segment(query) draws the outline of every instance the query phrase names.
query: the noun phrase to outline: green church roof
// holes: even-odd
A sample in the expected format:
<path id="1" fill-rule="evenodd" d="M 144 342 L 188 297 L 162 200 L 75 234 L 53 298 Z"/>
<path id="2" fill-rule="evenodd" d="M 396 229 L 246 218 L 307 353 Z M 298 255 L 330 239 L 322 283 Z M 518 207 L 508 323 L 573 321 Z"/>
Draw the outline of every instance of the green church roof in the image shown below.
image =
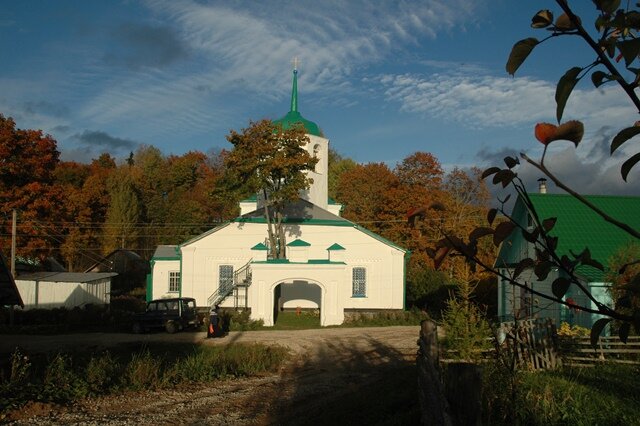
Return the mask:
<path id="1" fill-rule="evenodd" d="M 297 69 L 294 68 L 293 73 L 293 79 L 290 111 L 283 117 L 273 121 L 273 124 L 282 126 L 280 127 L 285 130 L 289 129 L 297 125 L 302 125 L 308 135 L 309 134 L 322 137 L 323 135 L 317 124 L 304 118 L 298 110 L 297 78 Z"/>
<path id="2" fill-rule="evenodd" d="M 558 237 L 558 244 L 557 251 L 560 255 L 565 254 L 571 257 L 571 252 L 579 254 L 588 246 L 592 258 L 600 262 L 606 267 L 611 256 L 631 242 L 636 240 L 631 236 L 617 227 L 607 222 L 572 196 L 563 194 L 528 194 L 541 220 L 552 217 L 556 217 L 557 221 L 550 234 Z M 640 198 L 628 196 L 585 196 L 585 198 L 608 214 L 636 229 L 640 229 Z M 587 266 L 582 266 L 575 272 L 586 277 L 592 282 L 604 281 L 604 273 L 594 268 Z M 504 260 L 510 258 L 509 245 L 503 243 L 498 257 Z M 514 215 L 518 209 L 522 209 L 522 202 L 519 198 L 514 209 Z M 518 214 L 522 221 L 526 220 L 525 212 Z"/>

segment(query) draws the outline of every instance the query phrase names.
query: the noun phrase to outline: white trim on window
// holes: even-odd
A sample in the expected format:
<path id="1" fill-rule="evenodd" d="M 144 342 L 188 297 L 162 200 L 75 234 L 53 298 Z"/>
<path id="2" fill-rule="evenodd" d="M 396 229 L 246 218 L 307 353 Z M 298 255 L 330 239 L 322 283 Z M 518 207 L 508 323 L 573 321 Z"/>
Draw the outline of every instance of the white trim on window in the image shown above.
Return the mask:
<path id="1" fill-rule="evenodd" d="M 170 292 L 174 292 L 176 293 L 180 291 L 180 271 L 169 271 L 168 286 L 168 291 Z"/>

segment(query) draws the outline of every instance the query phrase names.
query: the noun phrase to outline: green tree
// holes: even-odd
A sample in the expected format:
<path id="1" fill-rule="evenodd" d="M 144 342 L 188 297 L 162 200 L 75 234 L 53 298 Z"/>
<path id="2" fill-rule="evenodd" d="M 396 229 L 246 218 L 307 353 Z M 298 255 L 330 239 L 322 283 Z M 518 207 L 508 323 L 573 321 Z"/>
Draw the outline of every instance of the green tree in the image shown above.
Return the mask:
<path id="1" fill-rule="evenodd" d="M 134 249 L 138 248 L 140 232 L 139 224 L 142 212 L 142 207 L 139 194 L 135 186 L 129 170 L 130 165 L 125 167 L 121 167 L 111 176 L 109 184 L 110 202 L 106 216 L 103 246 L 103 250 L 105 254 L 110 252 L 118 248 L 125 248 Z"/>
<path id="2" fill-rule="evenodd" d="M 232 130 L 226 139 L 235 147 L 226 157 L 225 162 L 227 175 L 225 181 L 232 190 L 246 194 L 260 193 L 264 201 L 264 212 L 267 223 L 270 253 L 273 258 L 286 258 L 286 240 L 283 221 L 283 210 L 286 204 L 297 199 L 301 191 L 308 189 L 312 181 L 305 172 L 313 170 L 318 160 L 305 149 L 310 140 L 301 126 L 284 130 L 267 119 L 257 122 L 251 122 L 248 128 L 243 129 L 240 133 Z"/>
<path id="3" fill-rule="evenodd" d="M 337 199 L 337 189 L 343 174 L 357 166 L 356 164 L 352 159 L 343 157 L 336 151 L 331 148 L 329 149 L 328 164 L 328 196 L 334 199 Z"/>

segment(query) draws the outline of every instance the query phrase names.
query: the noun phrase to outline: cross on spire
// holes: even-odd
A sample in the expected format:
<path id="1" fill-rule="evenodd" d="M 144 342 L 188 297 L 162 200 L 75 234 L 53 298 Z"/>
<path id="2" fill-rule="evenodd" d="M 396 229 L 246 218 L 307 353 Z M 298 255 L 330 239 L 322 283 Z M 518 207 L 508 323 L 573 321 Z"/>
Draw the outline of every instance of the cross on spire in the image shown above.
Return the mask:
<path id="1" fill-rule="evenodd" d="M 299 61 L 298 57 L 294 57 L 293 62 L 293 68 L 294 72 L 297 72 L 299 63 Z"/>

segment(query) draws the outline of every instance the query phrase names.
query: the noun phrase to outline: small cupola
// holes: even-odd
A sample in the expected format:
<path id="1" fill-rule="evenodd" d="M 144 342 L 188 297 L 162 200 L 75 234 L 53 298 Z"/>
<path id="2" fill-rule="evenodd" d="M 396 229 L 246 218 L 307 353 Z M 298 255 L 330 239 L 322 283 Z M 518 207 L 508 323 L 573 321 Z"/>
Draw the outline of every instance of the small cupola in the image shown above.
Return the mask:
<path id="1" fill-rule="evenodd" d="M 338 243 L 334 243 L 334 244 L 327 248 L 328 254 L 328 260 L 331 262 L 344 262 L 345 260 L 345 248 L 339 244 Z"/>
<path id="2" fill-rule="evenodd" d="M 300 239 L 297 239 L 287 244 L 288 251 L 288 255 L 287 257 L 290 262 L 303 263 L 307 263 L 309 259 L 309 250 L 310 244 L 307 242 Z"/>

